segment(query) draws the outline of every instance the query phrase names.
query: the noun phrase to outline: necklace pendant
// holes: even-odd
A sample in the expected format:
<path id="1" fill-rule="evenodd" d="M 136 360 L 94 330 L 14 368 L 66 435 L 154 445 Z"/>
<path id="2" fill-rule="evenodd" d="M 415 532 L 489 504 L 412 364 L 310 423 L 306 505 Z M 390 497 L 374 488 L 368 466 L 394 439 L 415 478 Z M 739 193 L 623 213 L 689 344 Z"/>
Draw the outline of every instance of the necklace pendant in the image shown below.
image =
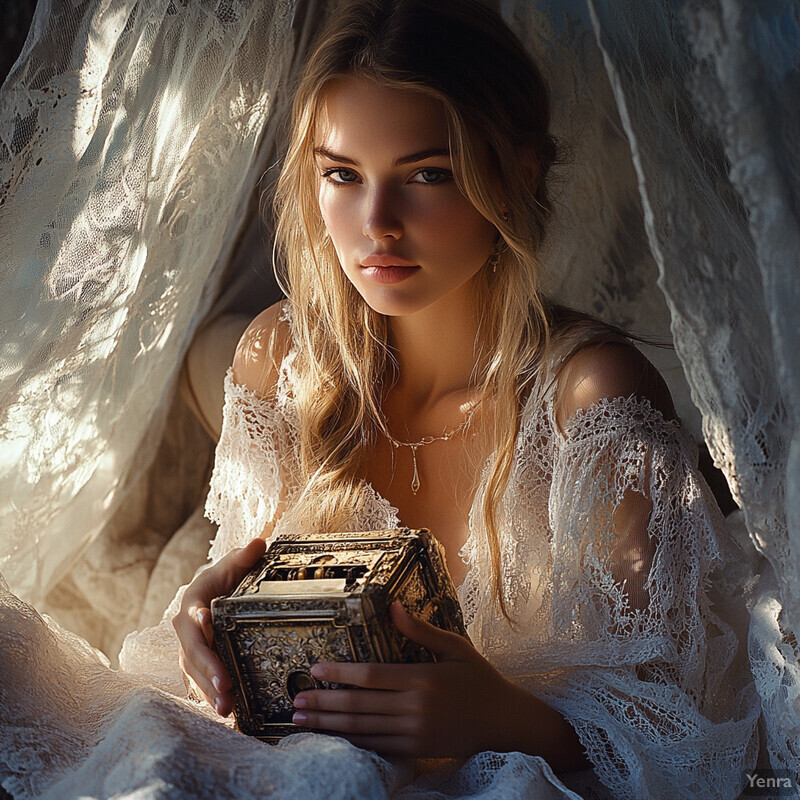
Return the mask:
<path id="1" fill-rule="evenodd" d="M 412 453 L 413 469 L 413 473 L 411 486 L 412 494 L 416 495 L 419 490 L 421 485 L 418 468 L 416 455 L 417 447 L 413 446 L 411 447 Z"/>
<path id="2" fill-rule="evenodd" d="M 384 425 L 383 432 L 390 443 L 396 450 L 402 447 L 407 447 L 412 451 L 413 471 L 411 489 L 413 495 L 417 494 L 421 486 L 421 482 L 417 462 L 417 449 L 438 441 L 448 441 L 468 428 L 480 402 L 473 405 L 460 425 L 449 431 L 445 430 L 441 436 L 425 436 L 416 442 L 406 442 L 395 439 Z"/>

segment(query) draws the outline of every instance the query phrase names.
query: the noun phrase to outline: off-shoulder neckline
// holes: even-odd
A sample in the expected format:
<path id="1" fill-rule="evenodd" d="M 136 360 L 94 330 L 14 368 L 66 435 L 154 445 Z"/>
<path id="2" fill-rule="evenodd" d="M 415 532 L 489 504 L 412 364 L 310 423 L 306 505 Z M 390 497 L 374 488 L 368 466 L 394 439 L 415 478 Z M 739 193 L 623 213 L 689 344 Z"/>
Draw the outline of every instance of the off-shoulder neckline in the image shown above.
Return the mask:
<path id="1" fill-rule="evenodd" d="M 554 406 L 555 382 L 549 381 L 543 389 L 540 382 L 530 393 L 523 409 L 515 442 L 515 456 L 529 431 L 545 422 L 554 447 L 561 447 L 580 440 L 579 431 L 585 428 L 584 423 L 587 417 L 603 414 L 612 408 L 618 419 L 627 411 L 632 419 L 636 412 L 643 412 L 645 416 L 655 415 L 657 422 L 672 426 L 677 433 L 687 435 L 679 420 L 669 420 L 644 397 L 630 396 L 605 397 L 576 412 L 567 421 L 562 432 L 556 422 Z M 477 507 L 484 492 L 495 450 L 484 460 L 479 481 L 469 509 L 467 535 L 457 554 L 466 568 L 463 580 L 456 588 L 466 614 L 469 595 L 468 590 L 477 567 L 470 555 L 474 553 L 477 542 L 474 521 Z M 234 387 L 241 394 L 261 404 L 276 406 L 282 399 L 285 404 L 290 396 L 285 382 L 289 379 L 288 370 L 283 368 L 291 353 L 283 359 L 275 398 L 266 397 L 245 386 L 234 381 L 232 368 L 228 369 L 225 379 L 225 395 Z M 397 508 L 366 479 L 363 484 L 382 513 L 389 527 L 398 527 L 402 525 Z"/>

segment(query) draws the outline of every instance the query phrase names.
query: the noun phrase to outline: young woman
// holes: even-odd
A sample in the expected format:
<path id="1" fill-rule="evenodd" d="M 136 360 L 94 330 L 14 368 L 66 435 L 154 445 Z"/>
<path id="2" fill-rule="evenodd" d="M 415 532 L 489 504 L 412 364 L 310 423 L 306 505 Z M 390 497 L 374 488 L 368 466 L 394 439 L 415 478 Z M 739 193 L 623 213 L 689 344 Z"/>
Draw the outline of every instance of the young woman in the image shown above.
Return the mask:
<path id="1" fill-rule="evenodd" d="M 385 755 L 466 757 L 481 751 L 520 752 L 542 757 L 559 773 L 591 767 L 615 797 L 732 797 L 756 747 L 754 694 L 724 603 L 709 594 L 709 574 L 726 559 L 727 541 L 661 377 L 618 330 L 550 304 L 539 290 L 539 254 L 549 213 L 548 174 L 555 157 L 546 87 L 538 70 L 499 17 L 473 0 L 357 0 L 341 4 L 317 43 L 297 89 L 289 145 L 276 193 L 277 251 L 288 300 L 263 312 L 245 332 L 226 382 L 225 421 L 207 511 L 221 526 L 211 551 L 216 563 L 189 585 L 174 624 L 181 643 L 183 669 L 222 716 L 232 711 L 231 681 L 212 649 L 209 601 L 233 588 L 275 531 L 429 527 L 443 545 L 473 643 L 434 628 L 393 607 L 391 620 L 403 633 L 437 653 L 437 663 L 412 665 L 319 664 L 314 676 L 360 689 L 302 691 L 295 700 L 297 724 L 337 733 L 358 745 Z"/>

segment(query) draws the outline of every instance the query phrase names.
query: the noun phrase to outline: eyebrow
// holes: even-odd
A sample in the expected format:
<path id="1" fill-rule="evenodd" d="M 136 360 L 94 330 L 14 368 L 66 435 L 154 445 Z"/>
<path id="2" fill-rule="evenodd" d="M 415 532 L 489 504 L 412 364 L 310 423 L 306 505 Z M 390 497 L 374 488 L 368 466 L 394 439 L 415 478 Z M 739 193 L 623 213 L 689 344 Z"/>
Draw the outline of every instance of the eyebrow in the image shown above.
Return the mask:
<path id="1" fill-rule="evenodd" d="M 422 161 L 430 158 L 443 156 L 450 157 L 450 150 L 447 148 L 430 148 L 395 159 L 393 166 L 399 166 L 411 163 Z M 314 150 L 315 155 L 322 156 L 330 160 L 357 166 L 357 161 L 344 155 L 338 154 L 324 147 L 316 147 Z"/>

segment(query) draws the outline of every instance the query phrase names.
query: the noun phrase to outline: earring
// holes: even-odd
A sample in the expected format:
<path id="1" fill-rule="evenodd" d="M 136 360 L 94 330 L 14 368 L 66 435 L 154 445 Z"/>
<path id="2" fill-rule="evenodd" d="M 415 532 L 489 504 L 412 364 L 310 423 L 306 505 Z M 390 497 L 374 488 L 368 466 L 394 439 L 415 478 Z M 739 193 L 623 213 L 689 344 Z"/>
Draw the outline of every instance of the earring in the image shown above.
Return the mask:
<path id="1" fill-rule="evenodd" d="M 492 247 L 489 258 L 487 260 L 487 266 L 491 266 L 491 270 L 493 274 L 497 272 L 497 267 L 499 263 L 501 255 L 506 251 L 508 246 L 501 236 L 499 236 Z"/>

